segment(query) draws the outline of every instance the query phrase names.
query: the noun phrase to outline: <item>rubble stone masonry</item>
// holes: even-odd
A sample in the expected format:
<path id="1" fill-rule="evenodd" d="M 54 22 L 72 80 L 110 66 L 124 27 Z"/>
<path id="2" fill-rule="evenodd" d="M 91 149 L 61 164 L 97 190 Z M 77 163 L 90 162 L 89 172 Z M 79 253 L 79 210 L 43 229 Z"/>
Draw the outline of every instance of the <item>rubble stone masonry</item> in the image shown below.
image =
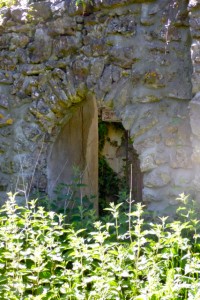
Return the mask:
<path id="1" fill-rule="evenodd" d="M 178 194 L 185 191 L 198 198 L 200 191 L 200 0 L 194 0 L 93 0 L 84 11 L 82 7 L 77 8 L 74 0 L 34 2 L 27 7 L 17 6 L 1 9 L 0 42 L 0 192 L 2 199 L 6 191 L 23 189 L 25 187 L 30 191 L 35 188 L 44 191 L 48 191 L 48 158 L 60 132 L 76 110 L 88 99 L 95 99 L 98 107 L 112 107 L 126 130 L 129 130 L 133 145 L 139 156 L 141 170 L 143 174 L 143 200 L 152 209 L 163 210 L 169 203 L 173 204 Z"/>

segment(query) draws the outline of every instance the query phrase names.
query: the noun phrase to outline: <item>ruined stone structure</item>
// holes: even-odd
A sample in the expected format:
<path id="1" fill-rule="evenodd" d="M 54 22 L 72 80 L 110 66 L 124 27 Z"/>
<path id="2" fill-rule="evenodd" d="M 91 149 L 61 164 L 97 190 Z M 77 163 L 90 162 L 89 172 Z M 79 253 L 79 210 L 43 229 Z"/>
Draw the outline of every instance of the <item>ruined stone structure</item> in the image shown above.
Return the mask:
<path id="1" fill-rule="evenodd" d="M 0 182 L 1 197 L 8 190 L 25 190 L 29 194 L 34 187 L 51 195 L 56 183 L 71 176 L 73 163 L 78 164 L 83 172 L 83 180 L 88 183 L 87 192 L 97 193 L 98 109 L 104 108 L 112 108 L 124 127 L 130 134 L 133 145 L 139 156 L 141 170 L 143 174 L 143 201 L 149 204 L 151 209 L 164 209 L 169 203 L 173 203 L 177 195 L 184 191 L 198 197 L 200 190 L 200 66 L 200 0 L 93 0 L 83 12 L 82 7 L 76 8 L 74 0 L 35 2 L 27 7 L 17 6 L 1 9 L 0 44 Z"/>

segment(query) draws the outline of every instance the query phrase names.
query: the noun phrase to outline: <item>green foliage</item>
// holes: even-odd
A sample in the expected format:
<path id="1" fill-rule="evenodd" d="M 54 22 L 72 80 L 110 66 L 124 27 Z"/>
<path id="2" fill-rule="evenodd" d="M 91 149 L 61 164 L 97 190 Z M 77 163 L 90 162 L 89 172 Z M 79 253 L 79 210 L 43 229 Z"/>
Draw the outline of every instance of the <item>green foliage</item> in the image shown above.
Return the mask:
<path id="1" fill-rule="evenodd" d="M 118 122 L 107 124 L 109 123 L 100 120 L 98 124 L 99 146 L 99 161 L 98 168 L 99 200 L 99 209 L 100 215 L 106 214 L 102 211 L 108 206 L 110 202 L 118 202 L 118 195 L 123 191 L 127 190 L 127 184 L 125 176 L 121 179 L 118 175 L 110 166 L 108 162 L 102 152 L 106 141 L 110 143 L 112 146 L 117 147 L 118 145 L 117 141 L 111 141 L 108 136 L 108 132 L 110 125 L 115 130 L 122 130 L 124 133 L 124 129 L 121 123 L 116 123 Z"/>
<path id="2" fill-rule="evenodd" d="M 102 214 L 103 209 L 109 204 L 110 200 L 116 202 L 118 197 L 120 186 L 120 180 L 117 175 L 109 165 L 104 156 L 103 155 L 99 155 L 99 171 L 98 169 L 99 177 L 99 183 L 98 181 L 99 187 L 99 206 L 100 214 Z"/>
<path id="3" fill-rule="evenodd" d="M 89 227 L 92 223 L 92 222 L 96 220 L 96 213 L 93 207 L 94 198 L 97 196 L 92 196 L 82 195 L 82 188 L 87 185 L 81 183 L 75 179 L 71 184 L 60 183 L 56 186 L 53 199 L 49 199 L 48 195 L 42 195 L 41 193 L 35 194 L 36 198 L 38 199 L 36 204 L 37 208 L 39 206 L 43 207 L 47 211 L 52 211 L 63 214 L 64 221 L 69 223 L 73 223 L 75 227 Z"/>
<path id="4" fill-rule="evenodd" d="M 169 223 L 167 217 L 158 218 L 159 222 L 145 224 L 143 206 L 137 203 L 133 211 L 125 214 L 126 220 L 121 211 L 123 204 L 111 204 L 107 210 L 111 215 L 111 222 L 104 223 L 100 221 L 94 222 L 91 230 L 84 228 L 75 231 L 72 225 L 66 225 L 63 221 L 63 216 L 52 212 L 47 212 L 41 207 L 36 208 L 36 201 L 31 201 L 28 207 L 18 207 L 15 201 L 15 197 L 10 194 L 9 199 L 0 211 L 0 299 L 5 300 L 48 300 L 64 299 L 75 300 L 102 299 L 169 300 L 198 300 L 200 296 L 199 274 L 200 270 L 200 235 L 199 220 L 196 220 L 195 211 L 192 212 L 193 203 L 184 195 L 180 196 L 179 201 L 184 204 L 178 212 L 183 221 L 176 220 Z M 131 226 L 127 231 L 121 232 L 121 226 L 130 222 Z M 185 204 L 189 208 L 190 214 L 186 214 Z M 186 230 L 188 234 L 187 238 L 184 233 Z"/>
<path id="5" fill-rule="evenodd" d="M 16 4 L 17 0 L 0 0 L 0 8 L 5 7 L 10 7 L 15 4 Z"/>
<path id="6" fill-rule="evenodd" d="M 108 127 L 106 123 L 107 122 L 99 121 L 98 125 L 98 129 L 99 143 L 99 151 L 100 153 L 103 149 L 106 139 L 106 138 L 108 134 Z"/>
<path id="7" fill-rule="evenodd" d="M 120 181 L 117 175 L 109 165 L 105 157 L 101 153 L 104 147 L 105 142 L 107 138 L 108 132 L 108 126 L 107 122 L 99 121 L 98 127 L 99 143 L 99 155 L 98 172 L 98 176 L 99 182 L 98 180 L 99 188 L 99 209 L 100 215 L 102 215 L 103 209 L 108 206 L 111 199 L 111 201 L 115 201 L 117 200 L 117 196 L 119 193 L 119 185 Z"/>
<path id="8" fill-rule="evenodd" d="M 85 14 L 88 4 L 90 6 L 93 6 L 94 2 L 93 4 L 93 0 L 75 0 L 75 2 L 77 9 L 80 8 L 82 8 L 83 14 Z"/>

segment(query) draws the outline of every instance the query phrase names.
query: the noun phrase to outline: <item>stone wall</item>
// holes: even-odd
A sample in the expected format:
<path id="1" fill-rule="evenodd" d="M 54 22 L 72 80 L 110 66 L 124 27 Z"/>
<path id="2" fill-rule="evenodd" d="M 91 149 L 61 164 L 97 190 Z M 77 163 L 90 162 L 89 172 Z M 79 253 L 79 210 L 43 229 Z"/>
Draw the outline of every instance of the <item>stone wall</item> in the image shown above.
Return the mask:
<path id="1" fill-rule="evenodd" d="M 143 201 L 153 209 L 164 209 L 169 203 L 173 203 L 177 195 L 183 191 L 195 194 L 200 188 L 198 177 L 199 164 L 198 145 L 200 138 L 200 127 L 198 122 L 199 98 L 198 94 L 200 83 L 198 78 L 199 70 L 200 4 L 194 0 L 189 3 L 185 0 L 93 0 L 93 5 L 88 5 L 85 11 L 80 7 L 77 9 L 73 0 L 53 2 L 47 1 L 33 3 L 27 7 L 1 8 L 0 45 L 1 50 L 0 63 L 0 166 L 0 189 L 3 197 L 6 190 L 26 190 L 28 194 L 34 188 L 44 191 L 48 191 L 48 159 L 59 133 L 83 102 L 92 97 L 99 107 L 112 107 L 117 115 L 122 121 L 124 128 L 129 131 L 133 142 L 133 146 L 139 155 L 141 170 L 144 176 Z M 197 94 L 190 105 L 193 137 L 191 131 L 188 104 L 193 97 L 193 93 Z M 194 164 L 196 169 L 196 179 L 194 180 Z M 191 48 L 193 55 L 191 61 Z"/>
<path id="2" fill-rule="evenodd" d="M 193 67 L 192 82 L 193 89 L 192 92 L 193 98 L 190 103 L 190 119 L 192 131 L 191 142 L 192 142 L 193 150 L 192 159 L 194 167 L 193 166 L 194 173 L 193 188 L 196 192 L 197 199 L 200 199 L 200 140 L 200 120 L 199 116 L 200 108 L 200 53 L 200 1 L 189 1 L 189 7 L 188 5 L 189 10 L 190 20 L 191 36 L 192 40 L 191 45 L 191 55 Z"/>

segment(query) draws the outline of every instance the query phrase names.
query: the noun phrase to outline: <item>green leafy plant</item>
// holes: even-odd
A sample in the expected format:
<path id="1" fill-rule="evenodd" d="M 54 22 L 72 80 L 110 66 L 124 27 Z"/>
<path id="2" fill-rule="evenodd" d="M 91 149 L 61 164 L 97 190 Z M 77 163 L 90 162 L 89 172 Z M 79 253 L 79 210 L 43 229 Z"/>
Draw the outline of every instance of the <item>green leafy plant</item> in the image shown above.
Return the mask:
<path id="1" fill-rule="evenodd" d="M 93 0 L 75 0 L 76 8 L 79 9 L 80 7 L 84 15 L 86 12 L 88 7 L 93 7 L 94 3 Z"/>
<path id="2" fill-rule="evenodd" d="M 64 215 L 46 211 L 41 207 L 37 207 L 36 201 L 31 201 L 27 207 L 19 207 L 16 202 L 15 195 L 9 194 L 9 198 L 0 212 L 0 300 L 37 300 L 41 299 L 48 300 L 66 299 L 73 300 L 104 299 L 169 300 L 198 300 L 200 296 L 199 274 L 200 270 L 200 259 L 199 255 L 200 243 L 199 236 L 200 232 L 198 220 L 193 219 L 194 214 L 186 215 L 184 209 L 192 204 L 185 194 L 180 196 L 181 207 L 178 211 L 181 215 L 182 220 L 169 221 L 168 217 L 159 217 L 157 222 L 145 222 L 144 213 L 144 208 L 139 202 L 134 206 L 132 211 L 123 212 L 123 204 L 117 204 L 111 203 L 107 210 L 111 214 L 109 222 L 95 221 L 89 228 L 85 227 L 77 229 L 72 225 L 64 223 Z M 193 234 L 185 236 L 186 231 Z M 125 222 L 127 230 L 123 230 Z"/>
<path id="3" fill-rule="evenodd" d="M 99 208 L 101 216 L 103 213 L 103 209 L 107 207 L 111 201 L 116 202 L 117 202 L 119 192 L 120 188 L 120 180 L 117 175 L 109 165 L 104 156 L 103 155 L 99 155 L 99 167 L 98 171 L 99 175 Z"/>
<path id="4" fill-rule="evenodd" d="M 5 7 L 11 7 L 12 5 L 16 4 L 17 0 L 1 0 L 0 3 L 0 8 Z"/>

